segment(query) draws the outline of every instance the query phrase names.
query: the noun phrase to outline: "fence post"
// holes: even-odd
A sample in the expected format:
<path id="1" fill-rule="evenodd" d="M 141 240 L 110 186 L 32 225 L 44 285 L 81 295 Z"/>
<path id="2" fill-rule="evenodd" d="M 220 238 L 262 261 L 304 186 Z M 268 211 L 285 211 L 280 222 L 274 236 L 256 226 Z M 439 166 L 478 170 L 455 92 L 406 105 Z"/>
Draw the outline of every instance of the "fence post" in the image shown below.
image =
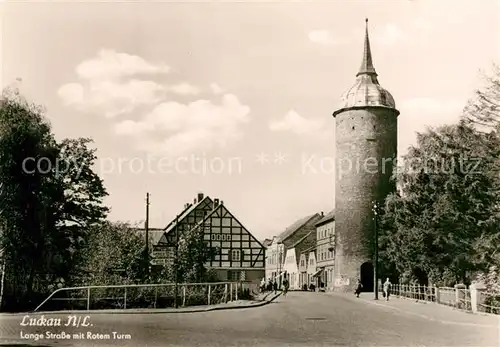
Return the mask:
<path id="1" fill-rule="evenodd" d="M 211 286 L 209 283 L 208 288 L 208 304 L 209 306 L 211 302 L 210 298 L 211 300 Z"/>
<path id="2" fill-rule="evenodd" d="M 124 309 L 126 309 L 127 301 L 127 287 L 125 287 L 124 298 Z"/>
<path id="3" fill-rule="evenodd" d="M 88 287 L 87 290 L 87 310 L 90 310 L 90 287 Z"/>
<path id="4" fill-rule="evenodd" d="M 435 292 L 435 302 L 438 304 L 440 304 L 440 290 L 438 286 L 434 286 Z"/>
<path id="5" fill-rule="evenodd" d="M 240 283 L 236 283 L 235 298 L 237 302 L 238 298 L 238 290 L 239 286 L 238 284 Z"/>
<path id="6" fill-rule="evenodd" d="M 483 299 L 481 293 L 485 291 L 486 290 L 486 286 L 482 283 L 474 283 L 469 286 L 470 290 L 471 300 L 471 308 L 473 313 L 475 313 L 480 312 L 479 307 L 482 303 Z"/>
<path id="7" fill-rule="evenodd" d="M 233 289 L 232 289 L 233 287 L 233 283 L 230 283 L 230 301 L 233 301 Z"/>
<path id="8" fill-rule="evenodd" d="M 466 286 L 463 284 L 455 284 L 454 289 L 455 287 L 455 299 L 456 307 L 458 308 L 462 308 L 462 304 L 465 299 L 465 292 Z"/>
<path id="9" fill-rule="evenodd" d="M 186 298 L 186 285 L 183 285 L 183 299 L 182 304 L 183 308 L 185 306 Z"/>
<path id="10" fill-rule="evenodd" d="M 224 303 L 227 303 L 227 295 L 228 289 L 228 285 L 226 282 L 224 292 Z"/>

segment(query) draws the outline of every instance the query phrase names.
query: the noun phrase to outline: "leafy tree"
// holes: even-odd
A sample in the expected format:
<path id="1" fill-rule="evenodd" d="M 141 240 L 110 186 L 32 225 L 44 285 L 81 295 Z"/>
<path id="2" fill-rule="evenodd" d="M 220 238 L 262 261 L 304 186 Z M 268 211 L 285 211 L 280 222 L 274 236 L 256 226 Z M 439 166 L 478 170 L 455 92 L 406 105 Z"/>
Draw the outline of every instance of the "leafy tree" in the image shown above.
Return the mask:
<path id="1" fill-rule="evenodd" d="M 496 131 L 500 130 L 500 66 L 493 64 L 491 73 L 483 73 L 483 77 L 486 83 L 483 87 L 476 90 L 474 97 L 470 99 L 464 111 L 463 120 L 470 124 L 477 125 L 484 130 L 488 131 L 491 130 Z"/>
<path id="2" fill-rule="evenodd" d="M 106 222 L 90 227 L 88 237 L 89 241 L 84 250 L 84 260 L 82 284 L 89 285 L 123 284 L 130 283 L 138 283 L 144 274 L 144 257 L 145 241 L 143 237 L 137 230 L 126 223 L 116 222 Z"/>
<path id="3" fill-rule="evenodd" d="M 9 285 L 10 297 L 19 302 L 27 302 L 40 299 L 37 295 L 47 291 L 48 283 L 53 282 L 56 277 L 68 278 L 79 273 L 77 265 L 81 256 L 81 249 L 87 241 L 86 231 L 89 227 L 104 220 L 107 210 L 102 204 L 102 200 L 106 194 L 102 181 L 91 169 L 96 158 L 93 150 L 87 147 L 90 142 L 88 139 L 65 140 L 58 144 L 51 131 L 50 124 L 45 120 L 43 107 L 28 103 L 14 88 L 4 91 L 0 107 L 0 179 L 3 184 L 3 192 L 0 196 L 3 208 L 0 220 L 2 230 L 1 241 L 6 267 L 6 281 Z"/>
<path id="4" fill-rule="evenodd" d="M 45 243 L 45 235 L 53 230 L 53 221 L 44 204 L 46 197 L 46 193 L 53 185 L 51 177 L 42 173 L 34 164 L 35 159 L 46 158 L 45 167 L 41 167 L 42 170 L 49 168 L 54 164 L 57 156 L 57 144 L 50 131 L 50 127 L 43 117 L 43 111 L 40 107 L 28 103 L 14 91 L 7 91 L 3 96 L 0 111 L 0 177 L 4 185 L 2 222 L 3 226 L 2 241 L 5 252 L 5 259 L 9 267 L 9 273 L 16 276 L 10 280 L 14 285 L 14 290 L 19 290 L 23 294 L 30 296 L 33 291 L 36 274 L 42 272 L 44 263 L 43 250 Z M 25 162 L 29 158 L 33 158 L 33 162 Z"/>
<path id="5" fill-rule="evenodd" d="M 400 273 L 404 273 L 425 283 L 429 278 L 432 282 L 450 284 L 469 279 L 471 272 L 481 269 L 485 265 L 477 248 L 477 242 L 482 238 L 488 238 L 495 234 L 499 225 L 498 210 L 498 196 L 494 176 L 500 140 L 494 133 L 484 134 L 463 121 L 456 125 L 444 126 L 417 135 L 417 145 L 410 148 L 409 152 L 404 158 L 405 167 L 397 172 L 400 191 L 386 198 L 384 221 L 384 236 L 385 254 L 395 265 Z"/>
<path id="6" fill-rule="evenodd" d="M 210 250 L 207 247 L 203 238 L 204 236 L 203 225 L 200 225 L 192 229 L 183 233 L 180 237 L 178 251 L 177 265 L 178 273 L 178 279 L 182 279 L 183 282 L 204 282 L 206 278 L 207 272 L 205 265 L 209 255 Z"/>

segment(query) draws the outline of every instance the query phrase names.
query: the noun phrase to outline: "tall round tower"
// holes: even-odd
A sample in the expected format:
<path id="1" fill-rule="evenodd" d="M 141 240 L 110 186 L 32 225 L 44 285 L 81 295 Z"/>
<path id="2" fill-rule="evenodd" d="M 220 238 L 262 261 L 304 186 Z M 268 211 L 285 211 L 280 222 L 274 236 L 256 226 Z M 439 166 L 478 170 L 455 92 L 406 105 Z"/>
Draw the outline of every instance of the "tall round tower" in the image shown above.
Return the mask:
<path id="1" fill-rule="evenodd" d="M 361 280 L 366 291 L 373 291 L 374 218 L 373 202 L 383 203 L 386 196 L 395 189 L 395 184 L 391 181 L 392 169 L 397 150 L 397 117 L 400 113 L 395 107 L 395 101 L 389 92 L 380 86 L 373 64 L 368 33 L 368 19 L 366 19 L 366 28 L 363 57 L 360 69 L 356 76 L 356 83 L 343 95 L 341 107 L 332 114 L 336 121 L 336 163 L 337 161 L 335 188 L 335 234 L 336 238 L 335 253 L 335 291 L 353 291 L 357 278 Z"/>

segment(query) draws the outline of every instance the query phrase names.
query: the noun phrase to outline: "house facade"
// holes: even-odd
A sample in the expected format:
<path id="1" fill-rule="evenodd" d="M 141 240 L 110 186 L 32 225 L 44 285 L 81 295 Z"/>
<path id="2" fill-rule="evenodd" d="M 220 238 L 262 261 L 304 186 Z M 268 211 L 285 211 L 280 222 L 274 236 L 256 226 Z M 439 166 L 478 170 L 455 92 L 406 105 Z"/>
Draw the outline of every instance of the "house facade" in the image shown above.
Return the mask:
<path id="1" fill-rule="evenodd" d="M 269 243 L 266 249 L 266 253 L 265 276 L 266 280 L 279 280 L 279 275 L 284 271 L 283 268 L 284 251 L 283 244 L 278 242 L 278 237 L 274 237 Z"/>
<path id="2" fill-rule="evenodd" d="M 308 288 L 311 283 L 315 285 L 317 288 L 317 279 L 313 276 L 317 273 L 316 256 L 316 247 L 313 248 L 315 249 L 311 249 L 307 258 L 307 281 Z"/>
<path id="3" fill-rule="evenodd" d="M 313 278 L 312 276 L 316 271 L 315 251 L 316 245 L 313 246 L 301 251 L 299 263 L 300 281 L 299 285 L 301 289 L 305 289 L 308 290 L 311 283 L 315 282 L 311 282 Z"/>
<path id="4" fill-rule="evenodd" d="M 335 256 L 335 212 L 331 211 L 316 223 L 316 233 L 317 241 L 316 245 L 317 265 L 317 276 L 319 280 L 319 287 L 327 291 L 334 291 L 334 280 L 335 276 L 334 272 Z"/>
<path id="5" fill-rule="evenodd" d="M 299 263 L 301 252 L 310 247 L 315 245 L 316 241 L 316 224 L 322 217 L 322 215 L 316 212 L 315 214 L 307 216 L 298 220 L 291 225 L 282 233 L 277 237 L 278 244 L 282 244 L 283 254 L 286 254 L 283 267 L 285 272 L 283 275 L 287 277 L 290 283 L 290 289 L 300 289 L 299 272 Z M 293 258 L 294 264 L 290 263 Z"/>
<path id="6" fill-rule="evenodd" d="M 220 281 L 250 281 L 258 284 L 265 274 L 265 248 L 228 209 L 220 199 L 213 199 L 200 193 L 192 204 L 186 204 L 184 209 L 164 230 L 163 234 L 154 248 L 154 252 L 159 252 L 167 258 L 164 263 L 168 262 L 172 257 L 177 241 L 183 233 L 202 229 L 205 246 L 210 250 L 210 256 L 205 266 L 210 269 L 214 269 Z"/>
<path id="7" fill-rule="evenodd" d="M 293 245 L 291 249 L 295 250 L 295 257 L 297 264 L 297 269 L 298 269 L 296 277 L 297 277 L 296 289 L 299 290 L 303 289 L 303 285 L 307 283 L 307 264 L 306 259 L 305 252 L 316 246 L 316 231 L 313 230 L 300 239 Z"/>
<path id="8" fill-rule="evenodd" d="M 299 274 L 297 263 L 296 253 L 294 248 L 291 248 L 286 251 L 285 261 L 283 267 L 285 275 L 289 282 L 289 290 L 299 290 L 299 278 L 298 274 Z"/>

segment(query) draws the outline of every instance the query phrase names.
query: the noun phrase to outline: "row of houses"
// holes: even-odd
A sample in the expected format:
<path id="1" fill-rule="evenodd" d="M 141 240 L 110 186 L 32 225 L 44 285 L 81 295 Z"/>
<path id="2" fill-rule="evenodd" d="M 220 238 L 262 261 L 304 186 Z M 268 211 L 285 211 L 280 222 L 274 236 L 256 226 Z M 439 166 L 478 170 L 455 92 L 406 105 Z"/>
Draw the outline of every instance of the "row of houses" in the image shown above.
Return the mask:
<path id="1" fill-rule="evenodd" d="M 281 282 L 285 276 L 289 279 L 291 289 L 301 289 L 305 286 L 309 288 L 310 284 L 329 290 L 333 290 L 334 266 L 334 211 L 325 215 L 323 212 L 307 216 L 293 223 L 278 236 L 260 242 L 227 207 L 222 200 L 198 193 L 193 202 L 186 203 L 180 213 L 164 228 L 148 228 L 149 235 L 153 243 L 153 267 L 162 267 L 173 261 L 178 238 L 195 228 L 202 228 L 206 247 L 210 249 L 211 257 L 207 260 L 206 267 L 215 270 L 219 281 L 235 281 L 240 280 L 258 283 L 264 278 Z"/>
<path id="2" fill-rule="evenodd" d="M 266 256 L 265 271 L 267 280 L 277 281 L 279 285 L 286 276 L 290 284 L 290 289 L 294 290 L 309 289 L 312 283 L 318 289 L 329 291 L 333 291 L 335 285 L 334 280 L 334 264 L 335 236 L 334 229 L 335 219 L 333 210 L 326 215 L 322 212 L 307 216 L 297 221 L 287 228 L 280 234 L 270 239 L 266 239 L 263 243 L 266 248 Z"/>

